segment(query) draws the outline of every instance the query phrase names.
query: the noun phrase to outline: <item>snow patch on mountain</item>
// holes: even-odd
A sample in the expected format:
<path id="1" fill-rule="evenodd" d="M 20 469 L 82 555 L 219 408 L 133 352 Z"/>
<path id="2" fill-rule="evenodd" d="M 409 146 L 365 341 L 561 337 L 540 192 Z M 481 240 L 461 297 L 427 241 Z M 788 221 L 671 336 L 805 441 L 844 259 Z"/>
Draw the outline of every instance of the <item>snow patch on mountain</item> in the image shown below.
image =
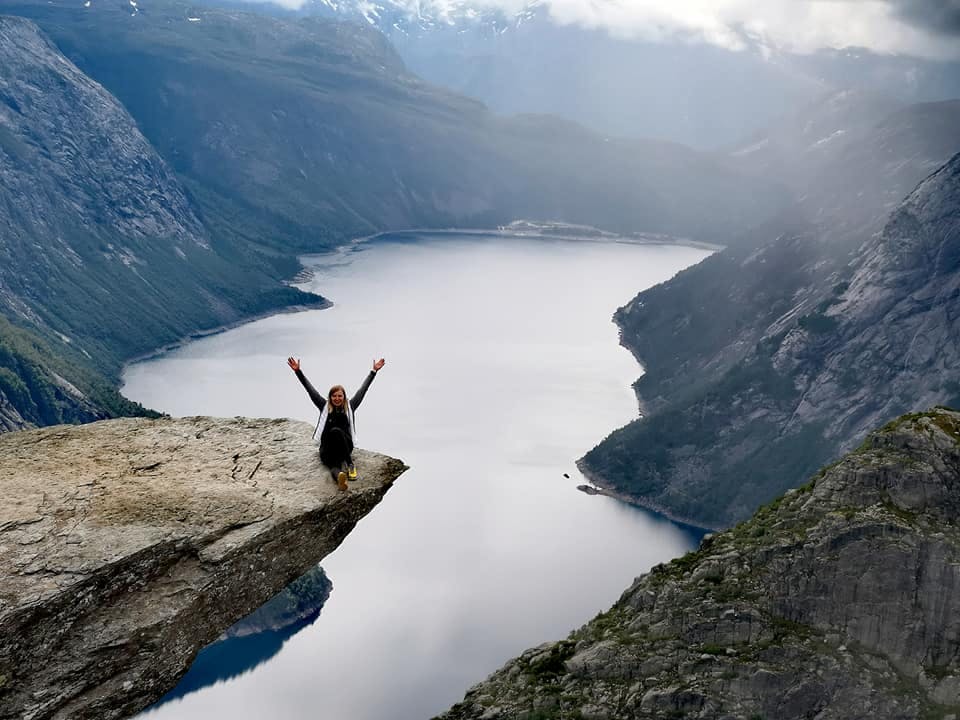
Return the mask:
<path id="1" fill-rule="evenodd" d="M 515 11 L 506 9 L 501 5 L 464 0 L 352 0 L 311 0 L 309 4 L 314 12 L 343 19 L 364 21 L 389 35 L 395 32 L 407 34 L 423 31 L 449 28 L 460 32 L 466 29 L 487 29 L 499 33 L 532 21 L 547 8 L 542 0 L 527 0 Z"/>

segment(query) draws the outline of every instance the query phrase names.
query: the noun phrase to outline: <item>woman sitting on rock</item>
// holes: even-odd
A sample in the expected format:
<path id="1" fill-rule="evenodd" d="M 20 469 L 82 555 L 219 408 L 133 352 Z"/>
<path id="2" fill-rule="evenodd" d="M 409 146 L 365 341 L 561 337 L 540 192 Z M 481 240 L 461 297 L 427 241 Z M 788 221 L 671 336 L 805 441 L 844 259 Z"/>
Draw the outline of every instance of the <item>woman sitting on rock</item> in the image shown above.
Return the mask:
<path id="1" fill-rule="evenodd" d="M 356 480 L 357 473 L 352 457 L 356 439 L 356 428 L 353 414 L 359 406 L 376 374 L 386 364 L 383 358 L 374 361 L 372 371 L 367 375 L 360 388 L 347 403 L 345 389 L 340 385 L 333 385 L 326 399 L 316 390 L 302 372 L 299 359 L 289 357 L 287 362 L 305 388 L 314 404 L 321 412 L 313 437 L 320 446 L 320 459 L 329 469 L 341 490 L 347 490 L 347 479 Z"/>

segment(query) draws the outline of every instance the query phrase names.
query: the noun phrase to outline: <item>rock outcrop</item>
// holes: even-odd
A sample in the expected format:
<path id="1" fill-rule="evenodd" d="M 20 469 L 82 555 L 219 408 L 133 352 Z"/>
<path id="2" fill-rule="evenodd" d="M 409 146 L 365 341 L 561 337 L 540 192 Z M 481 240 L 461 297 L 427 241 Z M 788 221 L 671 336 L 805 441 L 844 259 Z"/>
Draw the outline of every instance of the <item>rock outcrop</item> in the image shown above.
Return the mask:
<path id="1" fill-rule="evenodd" d="M 287 420 L 189 418 L 113 420 L 75 427 L 59 427 L 0 435 L 0 718 L 120 718 L 137 712 L 171 688 L 199 650 L 329 554 L 380 500 L 405 467 L 400 461 L 359 450 L 354 456 L 362 477 L 341 493 L 319 461 L 308 424 Z"/>
<path id="2" fill-rule="evenodd" d="M 641 576 L 613 607 L 562 641 L 530 650 L 467 693 L 465 700 L 442 717 L 449 719 L 544 718 L 610 720 L 633 718 L 756 718 L 840 720 L 960 717 L 960 454 L 960 412 L 940 409 L 902 417 L 870 435 L 861 447 L 730 531 L 705 538 L 699 550 Z"/>

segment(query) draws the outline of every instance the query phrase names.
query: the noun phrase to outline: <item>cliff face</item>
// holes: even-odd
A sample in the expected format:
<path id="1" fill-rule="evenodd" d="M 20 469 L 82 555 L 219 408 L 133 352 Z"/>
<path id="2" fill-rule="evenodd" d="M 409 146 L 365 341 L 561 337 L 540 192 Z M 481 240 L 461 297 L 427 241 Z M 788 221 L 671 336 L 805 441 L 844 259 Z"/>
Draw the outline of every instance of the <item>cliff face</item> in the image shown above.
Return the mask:
<path id="1" fill-rule="evenodd" d="M 886 97 L 846 90 L 822 98 L 809 107 L 787 118 L 751 140 L 750 144 L 731 153 L 728 161 L 744 170 L 787 184 L 795 193 L 798 211 L 810 221 L 817 224 L 836 241 L 844 235 L 856 236 L 864 230 L 868 234 L 926 177 L 933 173 L 960 149 L 960 104 L 958 100 L 902 106 Z"/>
<path id="2" fill-rule="evenodd" d="M 866 241 L 851 259 L 831 258 L 814 237 L 787 238 L 742 260 L 722 254 L 642 295 L 617 315 L 632 346 L 652 352 L 649 370 L 636 387 L 647 405 L 647 417 L 613 434 L 584 458 L 585 468 L 618 491 L 703 526 L 724 527 L 749 516 L 753 509 L 798 483 L 820 465 L 857 444 L 871 427 L 904 413 L 937 404 L 960 405 L 960 158 L 959 154 L 926 180 L 889 216 L 883 231 Z"/>
<path id="3" fill-rule="evenodd" d="M 800 398 L 784 425 L 785 431 L 815 423 L 822 423 L 824 436 L 846 450 L 880 422 L 904 411 L 960 398 L 960 199 L 960 154 L 921 184 L 890 218 L 882 234 L 864 246 L 826 298 L 799 306 L 767 331 L 770 346 L 782 337 L 771 357 L 772 366 L 784 376 L 794 378 Z"/>
<path id="4" fill-rule="evenodd" d="M 818 718 L 822 719 L 960 717 L 960 517 L 960 413 L 940 409 L 899 419 L 872 434 L 861 447 L 730 531 L 705 538 L 699 550 L 641 576 L 614 606 L 563 641 L 531 649 L 473 689 L 443 718 L 604 718 Z"/>
<path id="5" fill-rule="evenodd" d="M 67 60 L 35 24 L 22 18 L 0 16 L 0 303 L 0 431 L 28 426 L 87 421 L 143 411 L 119 396 L 112 384 L 123 360 L 176 340 L 196 330 L 233 322 L 250 313 L 320 299 L 282 286 L 271 277 L 267 261 L 250 261 L 203 225 L 179 179 L 146 139 L 129 113 L 111 94 Z"/>
<path id="6" fill-rule="evenodd" d="M 199 650 L 238 620 L 253 611 L 325 557 L 378 502 L 404 468 L 401 462 L 362 451 L 355 455 L 362 478 L 341 493 L 320 464 L 308 424 L 286 420 L 186 418 L 121 420 L 8 434 L 0 437 L 0 659 L 0 718 L 119 718 L 140 710 L 172 687 Z"/>

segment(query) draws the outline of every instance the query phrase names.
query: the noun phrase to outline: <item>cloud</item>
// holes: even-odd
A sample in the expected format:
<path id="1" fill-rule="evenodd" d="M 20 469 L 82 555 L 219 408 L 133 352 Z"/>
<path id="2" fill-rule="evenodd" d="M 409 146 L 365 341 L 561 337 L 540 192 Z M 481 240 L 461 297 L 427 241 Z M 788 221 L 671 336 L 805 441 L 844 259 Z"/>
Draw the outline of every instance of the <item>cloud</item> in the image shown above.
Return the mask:
<path id="1" fill-rule="evenodd" d="M 897 15 L 913 26 L 926 30 L 936 35 L 942 35 L 960 39 L 960 0 L 892 0 Z"/>
<path id="2" fill-rule="evenodd" d="M 618 35 L 653 40 L 682 40 L 708 43 L 734 50 L 753 44 L 797 52 L 811 52 L 824 48 L 863 47 L 882 53 L 901 53 L 926 57 L 960 57 L 960 44 L 956 40 L 960 18 L 960 0 L 671 0 L 544 0 L 553 16 L 558 22 L 606 29 Z"/>
<path id="3" fill-rule="evenodd" d="M 534 3 L 545 7 L 556 22 L 605 30 L 617 36 L 667 42 L 681 41 L 707 43 L 737 51 L 753 45 L 765 49 L 807 53 L 826 48 L 864 47 L 879 53 L 904 54 L 932 58 L 960 58 L 960 0 L 272 0 L 288 7 L 299 7 L 311 1 L 357 8 L 375 17 L 378 5 L 400 10 L 414 17 L 421 15 L 447 20 L 463 15 L 465 8 L 501 10 L 511 15 Z"/>

